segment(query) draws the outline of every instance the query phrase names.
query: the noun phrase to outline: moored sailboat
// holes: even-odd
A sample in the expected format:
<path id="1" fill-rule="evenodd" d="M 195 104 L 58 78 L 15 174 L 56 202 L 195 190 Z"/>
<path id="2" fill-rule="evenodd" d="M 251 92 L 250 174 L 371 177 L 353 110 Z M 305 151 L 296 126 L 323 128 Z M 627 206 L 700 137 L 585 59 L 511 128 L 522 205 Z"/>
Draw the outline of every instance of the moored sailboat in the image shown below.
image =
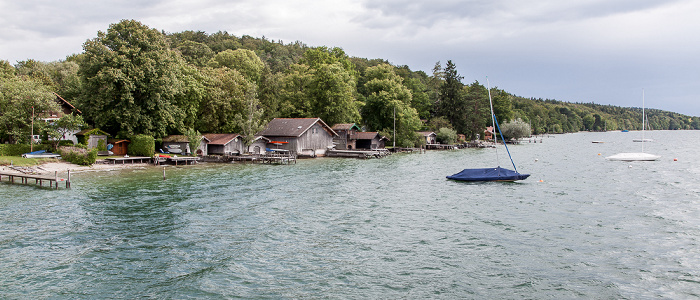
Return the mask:
<path id="1" fill-rule="evenodd" d="M 499 134 L 508 154 L 514 169 L 514 170 L 498 167 L 492 168 L 475 168 L 465 169 L 455 174 L 446 177 L 453 180 L 478 182 L 479 181 L 512 181 L 523 180 L 529 177 L 531 175 L 518 173 L 507 146 L 506 142 L 503 138 L 497 119 L 494 113 L 490 90 L 487 77 L 487 85 L 493 128 L 497 128 Z M 497 135 L 494 132 L 494 144 L 497 145 L 498 141 Z M 498 159 L 498 155 L 496 152 L 496 156 Z"/>
<path id="2" fill-rule="evenodd" d="M 648 153 L 644 153 L 644 143 L 649 141 L 644 138 L 645 125 L 646 123 L 644 97 L 644 91 L 642 88 L 642 96 L 643 100 L 642 111 L 642 121 L 643 119 L 642 128 L 642 138 L 638 140 L 634 140 L 635 142 L 637 141 L 641 142 L 642 146 L 642 152 L 638 153 L 619 153 L 605 158 L 609 160 L 620 161 L 654 161 L 660 158 L 660 156 Z"/>

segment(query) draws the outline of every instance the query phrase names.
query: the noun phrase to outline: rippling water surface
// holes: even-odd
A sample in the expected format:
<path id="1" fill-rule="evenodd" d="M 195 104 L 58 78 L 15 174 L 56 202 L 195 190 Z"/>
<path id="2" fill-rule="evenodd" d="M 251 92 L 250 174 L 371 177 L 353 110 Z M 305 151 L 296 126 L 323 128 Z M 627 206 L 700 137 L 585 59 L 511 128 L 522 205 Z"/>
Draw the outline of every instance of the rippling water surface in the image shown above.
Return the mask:
<path id="1" fill-rule="evenodd" d="M 631 141 L 638 133 L 580 133 L 541 138 L 542 142 L 509 147 L 519 171 L 533 175 L 520 183 L 468 183 L 445 180 L 445 176 L 466 168 L 496 166 L 494 150 L 472 149 L 396 155 L 375 160 L 325 158 L 299 161 L 296 165 L 204 165 L 167 168 L 167 180 L 163 180 L 161 167 L 73 175 L 73 189 L 51 190 L 0 182 L 0 298 L 249 298 L 494 298 L 612 298 L 700 298 L 700 164 L 697 153 L 700 131 L 655 131 L 650 134 L 657 142 L 645 144 L 645 151 L 663 156 L 658 162 L 608 162 L 603 157 L 620 152 L 639 152 L 641 145 Z M 510 165 L 503 147 L 498 149 L 501 167 Z"/>

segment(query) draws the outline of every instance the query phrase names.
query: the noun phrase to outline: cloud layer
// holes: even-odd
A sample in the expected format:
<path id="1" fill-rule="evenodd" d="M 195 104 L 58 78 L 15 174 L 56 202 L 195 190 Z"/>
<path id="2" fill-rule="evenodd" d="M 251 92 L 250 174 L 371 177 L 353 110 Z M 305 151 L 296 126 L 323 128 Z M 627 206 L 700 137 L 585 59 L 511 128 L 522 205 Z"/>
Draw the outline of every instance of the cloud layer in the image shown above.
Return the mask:
<path id="1" fill-rule="evenodd" d="M 700 2 L 687 0 L 654 1 L 650 0 L 590 0 L 554 1 L 479 0 L 463 1 L 435 0 L 430 2 L 410 0 L 366 1 L 313 1 L 295 0 L 287 1 L 215 0 L 193 1 L 87 1 L 81 0 L 62 3 L 46 0 L 24 2 L 3 0 L 0 5 L 0 58 L 14 63 L 28 58 L 49 61 L 62 59 L 71 54 L 82 52 L 82 44 L 121 19 L 136 19 L 151 27 L 168 32 L 200 30 L 212 33 L 222 30 L 237 35 L 263 36 L 287 42 L 299 40 L 311 46 L 339 46 L 352 56 L 386 59 L 395 64 L 430 72 L 436 61 L 453 60 L 466 83 L 483 80 L 489 75 L 490 83 L 520 96 L 627 106 L 641 106 L 641 89 L 646 88 L 647 106 L 700 116 L 700 102 L 697 95 L 700 81 L 700 63 L 694 56 L 700 49 L 699 22 Z"/>

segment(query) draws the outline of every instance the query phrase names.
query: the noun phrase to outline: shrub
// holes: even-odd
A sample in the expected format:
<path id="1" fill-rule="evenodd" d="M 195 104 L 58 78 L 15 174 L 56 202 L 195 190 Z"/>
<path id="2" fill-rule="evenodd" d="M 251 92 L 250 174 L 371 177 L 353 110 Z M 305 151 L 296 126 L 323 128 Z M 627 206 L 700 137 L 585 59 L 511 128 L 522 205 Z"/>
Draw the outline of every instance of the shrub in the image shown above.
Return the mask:
<path id="1" fill-rule="evenodd" d="M 95 163 L 97 156 L 97 149 L 86 150 L 86 149 L 79 147 L 59 147 L 59 152 L 61 155 L 63 160 L 76 164 L 81 165 L 91 165 Z"/>
<path id="2" fill-rule="evenodd" d="M 531 134 L 531 128 L 529 124 L 525 122 L 518 118 L 517 120 L 510 122 L 505 123 L 500 126 L 501 131 L 505 139 L 517 139 L 530 136 Z"/>
<path id="3" fill-rule="evenodd" d="M 71 140 L 60 140 L 58 144 L 59 147 L 64 146 L 73 146 L 75 145 L 73 141 Z"/>
<path id="4" fill-rule="evenodd" d="M 455 130 L 448 128 L 442 127 L 444 128 L 440 128 L 438 132 L 436 137 L 437 141 L 443 144 L 453 144 L 457 141 L 458 137 L 458 136 Z"/>
<path id="5" fill-rule="evenodd" d="M 140 134 L 142 135 L 137 135 L 131 138 L 131 142 L 128 148 L 128 154 L 134 156 L 153 156 L 155 152 L 155 142 L 153 137 L 149 135 L 144 135 Z"/>
<path id="6" fill-rule="evenodd" d="M 0 156 L 21 156 L 22 154 L 30 152 L 30 148 L 32 148 L 29 144 L 0 144 Z M 37 145 L 33 145 L 33 151 L 43 150 L 47 150 L 50 148 L 46 145 L 41 144 Z"/>

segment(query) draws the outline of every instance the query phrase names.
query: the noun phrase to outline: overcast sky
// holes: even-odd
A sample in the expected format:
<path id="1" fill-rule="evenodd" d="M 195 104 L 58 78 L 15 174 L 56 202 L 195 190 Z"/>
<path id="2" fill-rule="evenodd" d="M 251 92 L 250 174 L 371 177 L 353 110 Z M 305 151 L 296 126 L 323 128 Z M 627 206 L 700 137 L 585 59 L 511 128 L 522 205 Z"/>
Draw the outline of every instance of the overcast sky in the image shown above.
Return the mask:
<path id="1" fill-rule="evenodd" d="M 82 52 L 82 44 L 121 19 L 135 19 L 152 28 L 169 32 L 199 30 L 211 33 L 226 31 L 237 36 L 248 35 L 291 43 L 298 40 L 310 46 L 341 47 L 350 56 L 385 59 L 395 65 L 407 65 L 413 70 L 422 70 L 429 74 L 436 62 L 454 61 L 465 84 L 477 81 L 485 85 L 487 75 L 490 83 L 515 95 L 572 102 L 590 102 L 628 107 L 641 107 L 644 88 L 646 107 L 662 109 L 700 117 L 700 1 L 688 0 L 475 0 L 461 1 L 439 0 L 337 0 L 315 1 L 293 0 L 172 0 L 108 0 L 104 1 L 0 0 L 0 59 L 13 63 L 28 59 L 47 61 L 61 60 L 71 54 Z"/>

